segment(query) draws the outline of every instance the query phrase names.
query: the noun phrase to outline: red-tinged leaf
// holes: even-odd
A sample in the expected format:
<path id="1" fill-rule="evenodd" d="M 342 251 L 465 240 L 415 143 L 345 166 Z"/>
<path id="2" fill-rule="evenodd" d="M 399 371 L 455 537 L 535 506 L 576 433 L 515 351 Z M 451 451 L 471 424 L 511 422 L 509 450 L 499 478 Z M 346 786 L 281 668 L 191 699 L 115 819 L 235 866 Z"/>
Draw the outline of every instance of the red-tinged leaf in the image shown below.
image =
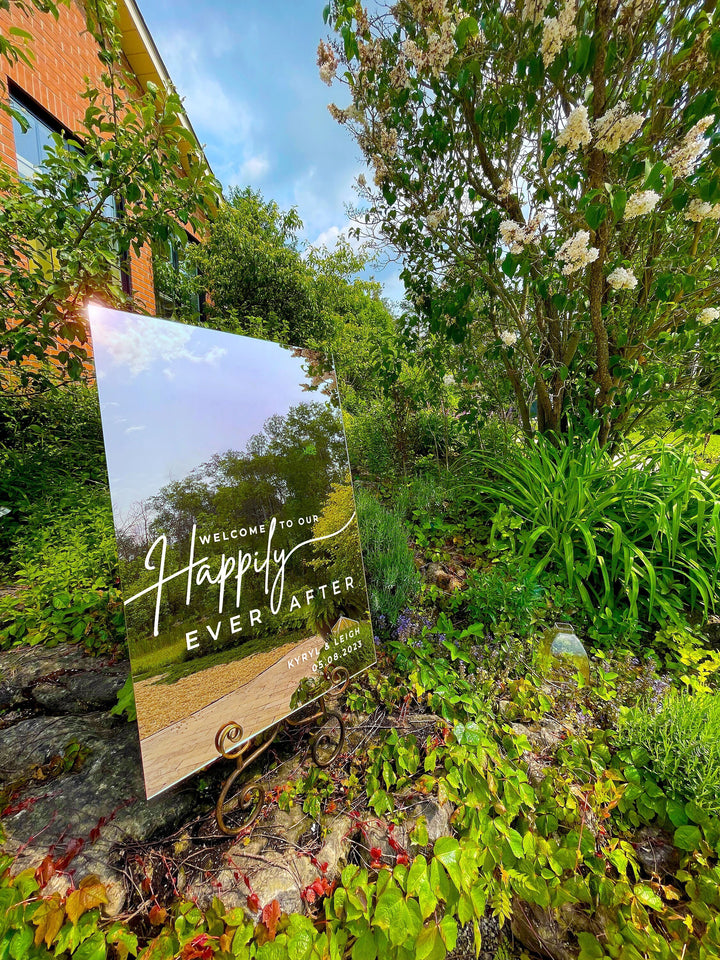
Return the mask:
<path id="1" fill-rule="evenodd" d="M 76 856 L 80 853 L 85 844 L 84 838 L 78 837 L 69 839 L 64 855 L 60 858 L 56 860 L 55 865 L 58 871 L 65 871 L 69 865 Z"/>
<path id="2" fill-rule="evenodd" d="M 329 866 L 328 862 L 323 862 L 320 866 L 319 868 L 324 875 L 327 871 Z"/>
<path id="3" fill-rule="evenodd" d="M 167 916 L 167 910 L 156 903 L 149 911 L 148 918 L 151 925 L 158 926 L 163 924 Z"/>
<path id="4" fill-rule="evenodd" d="M 274 899 L 271 903 L 266 905 L 262 911 L 262 921 L 268 932 L 268 938 L 274 941 L 277 924 L 281 914 L 281 909 L 278 900 Z"/>
<path id="5" fill-rule="evenodd" d="M 249 910 L 256 913 L 260 908 L 259 899 L 258 894 L 252 893 L 247 896 L 247 905 Z"/>
<path id="6" fill-rule="evenodd" d="M 314 889 L 310 886 L 303 890 L 301 896 L 306 902 L 311 904 L 315 902 L 316 896 Z"/>
<path id="7" fill-rule="evenodd" d="M 370 855 L 372 860 L 376 861 L 380 860 L 383 854 L 381 848 L 377 847 L 372 847 L 370 851 Z"/>
<path id="8" fill-rule="evenodd" d="M 55 862 L 52 856 L 49 853 L 42 861 L 35 872 L 35 878 L 40 887 L 44 887 L 56 873 L 56 867 Z"/>

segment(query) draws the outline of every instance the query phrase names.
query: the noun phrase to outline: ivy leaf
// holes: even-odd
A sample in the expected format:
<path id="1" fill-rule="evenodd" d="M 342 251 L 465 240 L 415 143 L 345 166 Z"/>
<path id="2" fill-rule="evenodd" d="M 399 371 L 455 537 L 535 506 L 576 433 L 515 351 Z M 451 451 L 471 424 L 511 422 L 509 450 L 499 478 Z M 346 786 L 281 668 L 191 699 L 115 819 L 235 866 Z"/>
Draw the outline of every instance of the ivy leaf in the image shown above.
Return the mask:
<path id="1" fill-rule="evenodd" d="M 698 849 L 701 841 L 701 832 L 697 826 L 689 825 L 685 825 L 677 828 L 674 835 L 674 845 L 679 849 L 690 852 Z"/>
<path id="2" fill-rule="evenodd" d="M 436 858 L 445 868 L 458 891 L 462 889 L 462 883 L 460 867 L 460 849 L 458 841 L 451 837 L 440 837 L 436 843 L 434 849 L 434 854 Z"/>
<path id="3" fill-rule="evenodd" d="M 593 934 L 586 932 L 581 932 L 577 934 L 580 947 L 580 952 L 578 960 L 602 960 L 605 956 L 605 952 L 602 946 L 598 940 Z"/>
<path id="4" fill-rule="evenodd" d="M 268 934 L 268 938 L 271 942 L 275 937 L 277 924 L 281 914 L 281 910 L 280 905 L 277 899 L 273 899 L 270 903 L 265 906 L 262 911 L 262 922 L 266 927 Z"/>
<path id="5" fill-rule="evenodd" d="M 634 893 L 637 899 L 645 906 L 658 911 L 662 911 L 664 907 L 663 901 L 655 891 L 649 886 L 642 884 L 637 884 L 634 888 Z"/>
<path id="6" fill-rule="evenodd" d="M 374 934 L 371 930 L 366 930 L 358 939 L 353 947 L 352 954 L 352 960 L 375 960 L 377 953 Z"/>
<path id="7" fill-rule="evenodd" d="M 107 952 L 105 938 L 101 930 L 96 930 L 95 933 L 81 944 L 73 954 L 74 960 L 106 960 Z"/>
<path id="8" fill-rule="evenodd" d="M 85 912 L 108 902 L 106 891 L 102 883 L 96 882 L 81 887 L 70 894 L 66 902 L 66 910 L 68 918 L 74 925 L 78 920 Z"/>
<path id="9" fill-rule="evenodd" d="M 440 939 L 440 934 L 437 926 L 433 922 L 421 930 L 415 945 L 415 954 L 416 960 L 425 960 L 430 957 L 436 948 L 437 943 Z"/>

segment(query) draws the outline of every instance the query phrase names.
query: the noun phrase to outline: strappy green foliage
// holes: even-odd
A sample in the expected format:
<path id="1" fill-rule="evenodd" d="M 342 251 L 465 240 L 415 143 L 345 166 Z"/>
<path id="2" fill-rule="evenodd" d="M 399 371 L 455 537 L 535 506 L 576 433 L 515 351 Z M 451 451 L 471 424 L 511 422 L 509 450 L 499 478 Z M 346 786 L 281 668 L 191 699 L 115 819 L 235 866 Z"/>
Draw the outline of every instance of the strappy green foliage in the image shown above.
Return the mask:
<path id="1" fill-rule="evenodd" d="M 496 518 L 503 504 L 521 524 L 516 532 L 518 549 L 523 556 L 534 558 L 536 574 L 549 567 L 563 574 L 590 615 L 628 605 L 632 615 L 659 622 L 678 621 L 684 607 L 709 612 L 717 604 L 720 557 L 720 471 L 703 472 L 688 452 L 670 445 L 644 445 L 622 451 L 622 456 L 613 456 L 602 449 L 596 439 L 559 442 L 539 437 L 531 446 L 510 448 L 501 463 L 482 454 L 469 455 L 464 465 L 462 486 L 466 497 L 476 510 Z"/>

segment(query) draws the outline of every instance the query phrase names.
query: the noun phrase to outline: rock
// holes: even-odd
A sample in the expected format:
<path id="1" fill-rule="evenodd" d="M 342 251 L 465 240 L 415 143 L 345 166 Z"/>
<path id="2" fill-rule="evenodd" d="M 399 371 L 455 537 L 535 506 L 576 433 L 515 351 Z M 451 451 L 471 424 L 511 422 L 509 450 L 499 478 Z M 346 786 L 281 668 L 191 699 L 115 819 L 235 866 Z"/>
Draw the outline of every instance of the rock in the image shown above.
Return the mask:
<path id="1" fill-rule="evenodd" d="M 551 909 L 544 909 L 534 904 L 514 898 L 511 922 L 511 930 L 513 935 L 530 953 L 553 960 L 575 960 L 577 953 L 568 944 L 568 931 L 574 940 L 574 931 L 595 929 L 591 922 L 570 904 L 563 905 L 572 909 L 555 912 Z"/>
<path id="2" fill-rule="evenodd" d="M 48 889 L 63 892 L 72 881 L 76 884 L 87 874 L 96 874 L 107 887 L 109 902 L 104 911 L 111 916 L 120 912 L 126 899 L 122 875 L 113 868 L 116 845 L 146 840 L 160 831 L 169 832 L 198 808 L 194 790 L 179 786 L 150 801 L 146 801 L 136 725 L 85 706 L 83 715 L 74 715 L 84 696 L 92 703 L 115 703 L 115 693 L 127 674 L 127 664 L 107 665 L 88 657 L 75 646 L 63 645 L 53 649 L 20 648 L 0 654 L 3 702 L 34 702 L 36 710 L 46 701 L 59 715 L 25 716 L 13 723 L 6 713 L 0 744 L 0 779 L 12 789 L 8 812 L 2 820 L 6 835 L 5 852 L 17 856 L 13 869 L 16 873 L 28 867 L 36 868 L 49 853 L 54 862 L 68 861 L 52 879 Z M 53 689 L 48 701 L 33 698 L 36 688 Z M 54 700 L 63 688 L 68 697 L 68 704 Z M 82 748 L 76 758 L 67 746 L 74 743 Z"/>
<path id="3" fill-rule="evenodd" d="M 654 826 L 645 826 L 639 830 L 633 845 L 638 861 L 644 874 L 649 878 L 673 876 L 679 867 L 679 855 L 669 835 L 659 828 Z"/>
<path id="4" fill-rule="evenodd" d="M 516 736 L 526 736 L 534 753 L 551 753 L 566 736 L 566 728 L 558 722 L 549 718 L 542 721 L 540 725 L 535 724 L 531 725 L 515 722 L 509 724 L 512 731 Z"/>
<path id="5" fill-rule="evenodd" d="M 31 690 L 33 699 L 47 712 L 63 714 L 85 715 L 89 710 L 111 709 L 117 701 L 117 695 L 128 675 L 126 665 L 119 669 L 115 667 L 108 667 L 106 671 L 85 671 L 35 683 Z"/>
<path id="6" fill-rule="evenodd" d="M 453 573 L 447 571 L 441 564 L 435 563 L 429 563 L 422 567 L 421 571 L 428 582 L 436 585 L 441 589 L 447 592 L 453 592 L 463 586 L 462 580 Z"/>
<path id="7" fill-rule="evenodd" d="M 23 646 L 3 652 L 0 658 L 0 711 L 6 711 L 22 705 L 42 708 L 46 711 L 83 715 L 90 710 L 108 708 L 116 703 L 116 695 L 128 676 L 129 666 L 127 662 L 113 663 L 90 656 L 78 644 L 60 644 L 52 649 L 40 645 L 31 647 Z"/>
<path id="8" fill-rule="evenodd" d="M 247 897 L 251 892 L 257 896 L 260 910 L 274 900 L 278 900 L 282 911 L 289 913 L 305 911 L 302 894 L 320 875 L 319 870 L 314 866 L 309 857 L 294 853 L 263 849 L 256 853 L 249 853 L 245 847 L 242 852 L 227 857 L 229 866 L 219 872 L 212 881 L 187 885 L 184 896 L 196 899 L 201 908 L 208 907 L 214 896 L 218 896 L 227 907 L 242 907 L 250 918 L 258 915 L 248 908 Z"/>
<path id="9" fill-rule="evenodd" d="M 346 864 L 352 841 L 357 835 L 358 829 L 353 819 L 342 813 L 334 818 L 325 837 L 323 845 L 316 856 L 318 863 L 323 864 L 328 863 L 324 875 L 330 882 L 339 876 Z"/>
<path id="10" fill-rule="evenodd" d="M 713 615 L 708 618 L 707 622 L 702 628 L 702 632 L 710 644 L 716 648 L 720 648 L 720 617 Z"/>
<path id="11" fill-rule="evenodd" d="M 446 954 L 447 960 L 475 960 L 476 956 L 480 960 L 494 960 L 499 951 L 504 938 L 504 932 L 500 927 L 498 920 L 493 916 L 487 914 L 479 920 L 480 936 L 480 949 L 478 955 L 476 951 L 474 927 L 472 922 L 460 927 L 455 948 Z"/>
<path id="12" fill-rule="evenodd" d="M 429 796 L 418 803 L 413 812 L 412 822 L 413 826 L 421 816 L 425 818 L 429 844 L 434 844 L 440 837 L 453 835 L 451 824 L 451 818 L 456 809 L 448 802 L 442 803 Z"/>

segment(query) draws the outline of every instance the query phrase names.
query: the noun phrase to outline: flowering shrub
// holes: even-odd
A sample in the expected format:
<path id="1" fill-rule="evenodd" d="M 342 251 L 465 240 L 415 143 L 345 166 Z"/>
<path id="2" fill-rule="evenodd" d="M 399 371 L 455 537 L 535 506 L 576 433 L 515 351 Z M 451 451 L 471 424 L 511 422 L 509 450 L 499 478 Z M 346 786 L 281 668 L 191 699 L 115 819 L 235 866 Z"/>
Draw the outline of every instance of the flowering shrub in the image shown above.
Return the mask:
<path id="1" fill-rule="evenodd" d="M 711 429 L 719 375 L 720 328 L 704 305 L 714 289 L 715 223 L 720 215 L 717 74 L 720 58 L 720 10 L 686 3 L 677 10 L 647 0 L 619 3 L 595 0 L 410 0 L 369 16 L 357 0 L 341 0 L 325 9 L 335 40 L 320 45 L 319 62 L 323 80 L 342 85 L 344 106 L 330 105 L 331 114 L 353 134 L 374 172 L 373 182 L 357 181 L 367 224 L 380 243 L 394 246 L 404 259 L 403 278 L 416 308 L 405 320 L 414 331 L 443 334 L 452 344 L 464 343 L 469 353 L 468 378 L 514 414 L 525 432 L 597 432 L 602 444 L 632 428 L 663 400 L 698 429 Z"/>

